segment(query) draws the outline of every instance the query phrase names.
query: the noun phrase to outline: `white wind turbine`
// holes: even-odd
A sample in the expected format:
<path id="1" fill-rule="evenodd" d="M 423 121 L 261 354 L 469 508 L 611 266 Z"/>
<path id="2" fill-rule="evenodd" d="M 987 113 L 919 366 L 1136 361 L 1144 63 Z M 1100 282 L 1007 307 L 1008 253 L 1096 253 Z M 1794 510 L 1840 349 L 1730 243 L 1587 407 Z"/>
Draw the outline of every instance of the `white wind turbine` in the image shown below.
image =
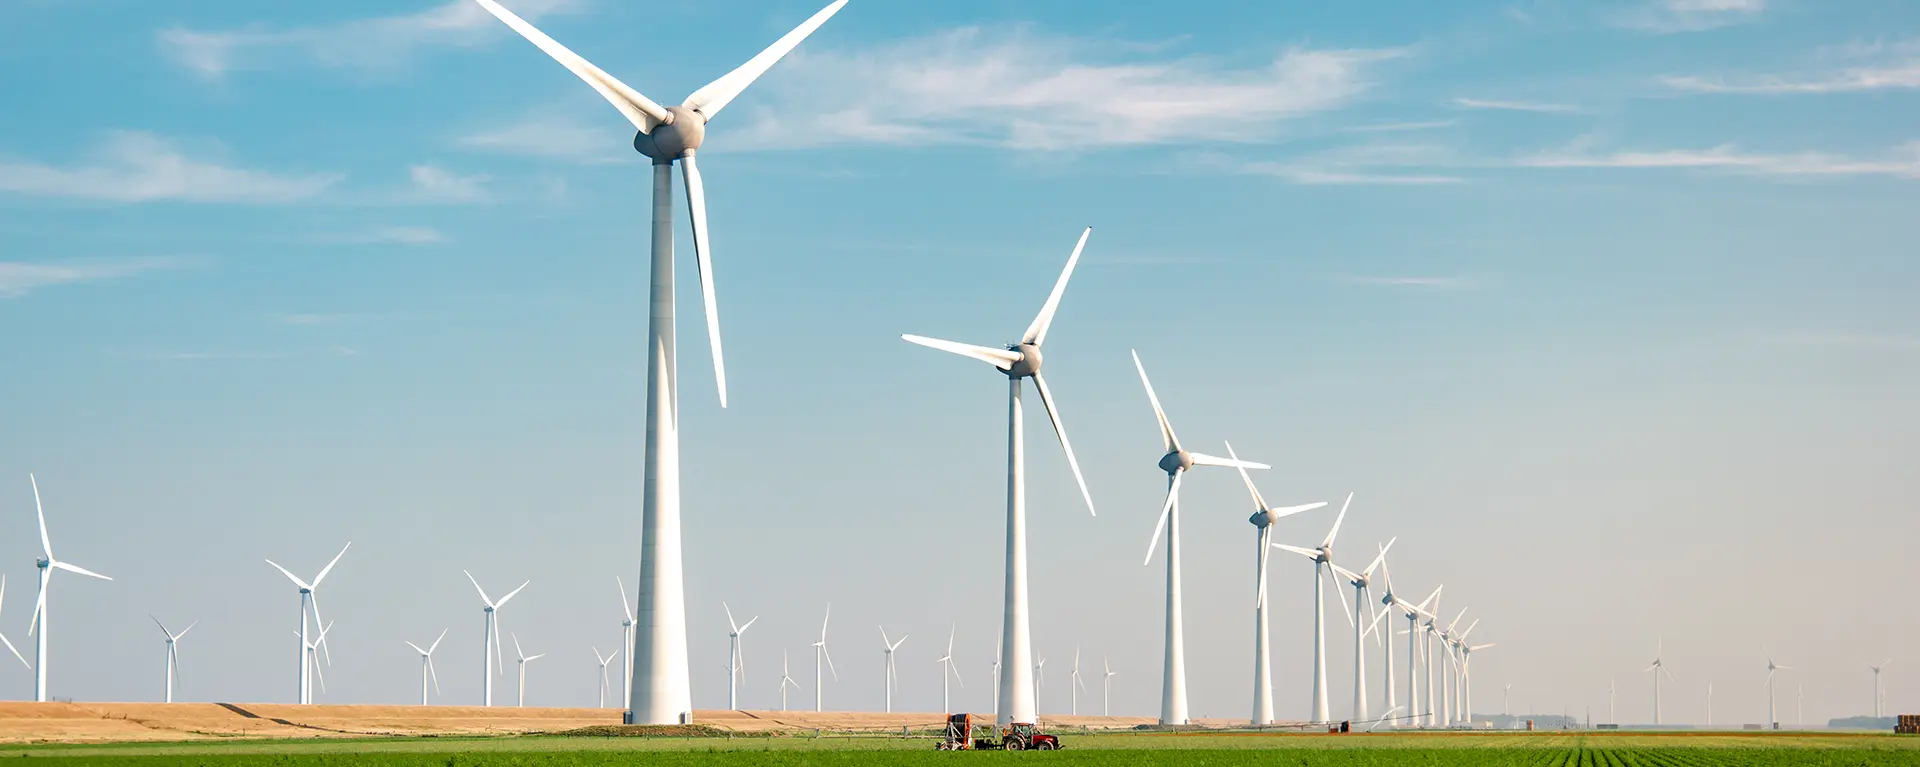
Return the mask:
<path id="1" fill-rule="evenodd" d="M 623 688 L 622 701 L 630 701 L 632 696 L 634 647 L 636 622 L 632 612 L 632 604 L 628 599 L 624 589 L 624 582 L 615 576 L 620 593 L 624 619 L 622 624 L 623 642 L 619 653 L 623 659 Z"/>
<path id="2" fill-rule="evenodd" d="M 790 685 L 793 689 L 800 689 L 800 686 L 791 677 L 788 670 L 788 658 L 787 651 L 783 648 L 783 657 L 782 674 L 780 686 L 781 711 L 787 711 L 787 689 Z"/>
<path id="3" fill-rule="evenodd" d="M 726 380 L 719 332 L 704 185 L 694 157 L 703 142 L 706 124 L 753 82 L 841 8 L 846 0 L 836 0 L 742 65 L 688 96 L 681 106 L 663 107 L 574 53 L 493 0 L 475 1 L 587 83 L 631 122 L 637 132 L 631 145 L 653 162 L 650 316 L 641 565 L 638 614 L 646 619 L 634 650 L 636 682 L 625 719 L 634 724 L 675 724 L 692 715 L 680 533 L 679 453 L 673 251 L 672 166 L 677 160 L 683 174 L 720 405 L 726 407 Z"/>
<path id="4" fill-rule="evenodd" d="M 958 626 L 950 627 L 950 637 L 945 654 L 935 661 L 942 667 L 942 713 L 952 713 L 949 688 L 949 680 L 959 683 L 964 689 L 964 682 L 958 673 L 954 664 L 953 653 L 954 636 Z"/>
<path id="5" fill-rule="evenodd" d="M 1419 639 L 1424 675 L 1424 688 L 1426 709 L 1423 716 L 1424 726 L 1431 727 L 1441 726 L 1439 702 L 1436 698 L 1435 660 L 1433 650 L 1433 639 L 1438 635 L 1439 605 L 1440 588 L 1436 588 L 1432 599 L 1432 611 L 1425 613 L 1426 621 L 1420 626 L 1422 633 Z"/>
<path id="6" fill-rule="evenodd" d="M 1337 575 L 1346 579 L 1356 592 L 1353 610 L 1347 616 L 1355 631 L 1354 644 L 1354 662 L 1353 723 L 1370 720 L 1367 702 L 1364 653 L 1364 638 L 1372 629 L 1372 625 L 1363 625 L 1358 620 L 1357 610 L 1359 605 L 1366 604 L 1371 608 L 1371 602 L 1368 598 L 1371 581 L 1374 571 L 1382 565 L 1387 552 L 1397 540 L 1397 536 L 1380 548 L 1375 560 L 1358 573 L 1329 562 L 1330 567 Z M 1341 595 L 1343 611 L 1349 608 Z"/>
<path id="7" fill-rule="evenodd" d="M 1710 727 L 1713 722 L 1712 708 L 1713 684 L 1710 680 L 1706 686 L 1705 709 L 1705 724 Z"/>
<path id="8" fill-rule="evenodd" d="M 283 567 L 269 559 L 265 561 L 285 576 L 298 587 L 301 598 L 299 617 L 300 623 L 297 633 L 300 638 L 298 688 L 298 704 L 312 704 L 312 686 L 310 678 L 313 657 L 309 650 L 310 633 L 307 618 L 311 613 L 316 627 L 323 623 L 317 603 L 317 589 L 351 545 L 350 540 L 342 549 L 319 573 L 311 583 L 302 580 Z M 311 644 L 325 647 L 324 638 Z M 325 650 L 327 659 L 330 663 L 330 648 Z"/>
<path id="9" fill-rule="evenodd" d="M 1104 670 L 1103 681 L 1103 716 L 1110 716 L 1110 704 L 1111 678 L 1118 673 L 1111 669 L 1109 661 L 1103 657 L 1103 666 Z"/>
<path id="10" fill-rule="evenodd" d="M 1450 722 L 1469 723 L 1471 712 L 1466 701 L 1466 682 L 1465 637 L 1479 622 L 1478 618 L 1459 634 L 1455 634 L 1453 630 L 1459 619 L 1450 625 L 1442 637 L 1443 647 L 1448 653 L 1449 668 L 1452 674 L 1449 688 L 1451 697 Z M 1460 614 L 1464 618 L 1465 609 Z"/>
<path id="11" fill-rule="evenodd" d="M 1381 561 L 1382 573 L 1386 588 L 1381 601 L 1388 611 L 1382 611 L 1383 615 L 1395 608 L 1402 610 L 1409 623 L 1408 635 L 1409 639 L 1407 671 L 1408 681 L 1407 709 L 1410 723 L 1419 723 L 1412 716 L 1418 696 L 1418 680 L 1415 653 L 1417 643 L 1414 639 L 1418 620 L 1424 613 L 1425 602 L 1415 604 L 1399 598 L 1393 588 L 1389 567 L 1383 557 Z M 1396 633 L 1390 630 L 1383 630 L 1383 665 L 1385 669 L 1384 685 L 1385 689 L 1384 702 L 1389 711 L 1402 708 L 1397 704 L 1391 639 Z M 1439 588 L 1429 598 L 1429 602 L 1438 596 Z M 1387 727 L 1397 726 L 1389 721 Z"/>
<path id="12" fill-rule="evenodd" d="M 1318 548 L 1310 549 L 1275 543 L 1275 547 L 1310 558 L 1315 564 L 1314 674 L 1311 704 L 1313 722 L 1331 722 L 1328 689 L 1325 631 L 1324 578 L 1336 577 L 1334 571 L 1328 568 L 1332 563 L 1332 545 L 1342 524 L 1353 497 L 1350 493 L 1328 534 Z M 1335 590 L 1342 606 L 1346 609 L 1344 594 L 1340 593 L 1336 582 Z"/>
<path id="13" fill-rule="evenodd" d="M 1269 506 L 1258 491 L 1244 467 L 1237 468 L 1255 505 L 1255 510 L 1248 520 L 1257 530 L 1254 684 L 1254 697 L 1251 724 L 1258 726 L 1271 724 L 1274 720 L 1272 694 L 1268 609 L 1268 569 L 1272 540 L 1272 526 L 1278 519 L 1325 506 L 1323 502 L 1277 508 Z M 1237 455 L 1230 443 L 1226 444 L 1230 459 L 1237 460 Z"/>
<path id="14" fill-rule="evenodd" d="M 51 551 L 51 546 L 36 480 L 30 472 L 30 481 L 34 495 L 43 555 L 35 560 L 39 573 L 39 588 L 34 613 L 28 629 L 28 636 L 34 636 L 37 629 L 35 669 L 35 701 L 42 702 L 50 701 L 48 689 L 48 667 L 49 663 L 47 617 L 48 588 L 53 569 L 59 569 L 104 580 L 112 580 L 111 578 L 68 563 L 56 560 Z"/>
<path id="15" fill-rule="evenodd" d="M 597 707 L 605 708 L 606 699 L 610 686 L 608 671 L 608 666 L 611 661 L 618 657 L 618 653 L 601 656 L 596 646 L 592 648 L 595 656 L 598 661 L 600 674 L 599 694 Z"/>
<path id="16" fill-rule="evenodd" d="M 1164 530 L 1168 541 L 1162 707 L 1159 722 L 1164 725 L 1188 724 L 1184 656 L 1184 638 L 1179 537 L 1179 492 L 1184 474 L 1195 466 L 1205 466 L 1268 469 L 1267 465 L 1185 451 L 1181 446 L 1135 350 L 1132 356 L 1162 433 L 1164 453 L 1156 465 L 1168 475 L 1168 491 L 1142 566 L 1148 564 Z"/>
<path id="17" fill-rule="evenodd" d="M 24 657 L 4 634 L 0 634 L 0 644 L 4 644 L 11 653 L 15 655 L 25 668 L 32 669 L 32 665 L 27 662 Z M 5 586 L 5 575 L 0 573 L 0 604 L 4 604 Z"/>
<path id="18" fill-rule="evenodd" d="M 524 707 L 524 699 L 527 664 L 534 660 L 544 657 L 544 653 L 528 656 L 524 654 L 517 640 L 517 634 L 512 637 L 516 649 L 518 678 L 517 683 L 517 707 Z"/>
<path id="19" fill-rule="evenodd" d="M 896 642 L 889 639 L 882 625 L 880 629 L 882 634 L 885 660 L 885 673 L 883 678 L 885 686 L 885 711 L 890 714 L 892 710 L 893 697 L 897 687 L 897 678 L 894 658 L 894 654 L 898 647 L 906 641 L 906 635 Z"/>
<path id="20" fill-rule="evenodd" d="M 493 698 L 493 678 L 495 674 L 504 672 L 501 647 L 497 640 L 498 629 L 498 611 L 531 582 L 527 581 L 507 594 L 496 603 L 487 596 L 470 572 L 463 570 L 483 600 L 484 621 L 482 706 L 491 706 Z"/>
<path id="21" fill-rule="evenodd" d="M 1076 645 L 1073 664 L 1070 676 L 1070 692 L 1071 696 L 1070 713 L 1078 717 L 1078 694 L 1086 689 L 1083 682 L 1079 666 L 1080 656 L 1080 648 Z"/>
<path id="22" fill-rule="evenodd" d="M 437 675 L 432 663 L 432 654 L 446 635 L 448 630 L 444 628 L 442 633 L 425 650 L 410 641 L 404 642 L 421 655 L 423 663 L 422 672 L 421 703 L 422 707 L 428 705 L 428 683 L 430 678 L 435 694 L 439 694 Z"/>
<path id="23" fill-rule="evenodd" d="M 1796 728 L 1804 725 L 1802 709 L 1802 702 L 1804 691 L 1803 685 L 1797 685 L 1796 690 Z"/>
<path id="24" fill-rule="evenodd" d="M 728 605 L 723 600 L 723 608 L 726 612 L 730 628 L 730 647 L 728 667 L 729 676 L 728 703 L 729 710 L 738 710 L 736 683 L 743 678 L 743 658 L 741 642 L 741 636 L 757 619 L 756 615 L 743 625 L 736 623 Z"/>
<path id="25" fill-rule="evenodd" d="M 1462 608 L 1455 619 L 1437 633 L 1445 663 L 1441 667 L 1440 671 L 1442 678 L 1440 718 L 1440 726 L 1449 728 L 1454 724 L 1458 690 L 1457 661 L 1453 631 L 1466 612 L 1466 608 Z"/>
<path id="26" fill-rule="evenodd" d="M 837 670 L 833 668 L 830 656 L 826 646 L 828 623 L 830 619 L 831 606 L 829 602 L 823 620 L 820 640 L 812 645 L 816 652 L 816 712 L 823 711 L 823 675 L 821 674 L 823 657 L 827 669 L 832 673 L 833 677 L 837 683 Z"/>
<path id="27" fill-rule="evenodd" d="M 173 704 L 176 684 L 178 676 L 177 647 L 177 641 L 197 625 L 197 621 L 190 623 L 188 627 L 177 634 L 171 632 L 154 615 L 149 615 L 166 637 L 165 680 L 165 695 L 164 702 Z"/>
<path id="28" fill-rule="evenodd" d="M 1891 657 L 1878 664 L 1864 663 L 1873 673 L 1873 715 L 1876 719 L 1883 717 L 1883 706 L 1884 696 L 1881 684 L 1881 672 L 1894 661 Z"/>
<path id="29" fill-rule="evenodd" d="M 1474 652 L 1495 647 L 1497 643 L 1489 643 L 1477 645 L 1466 644 L 1464 633 L 1460 650 L 1461 656 L 1463 684 L 1463 712 L 1467 720 L 1471 722 L 1472 711 L 1471 680 L 1470 660 Z"/>
<path id="30" fill-rule="evenodd" d="M 1045 680 L 1044 673 L 1044 667 L 1047 662 L 1047 658 L 1043 656 L 1039 660 L 1035 666 L 1035 688 L 1034 693 L 1036 704 L 1036 717 L 1038 713 L 1038 705 L 1044 685 Z"/>
<path id="31" fill-rule="evenodd" d="M 1008 501 L 1002 629 L 1000 643 L 1008 662 L 996 669 L 996 715 L 999 727 L 1035 721 L 1036 708 L 1027 666 L 1032 655 L 1028 599 L 1025 507 L 1024 431 L 1022 381 L 1031 378 L 1065 453 L 1070 468 L 1091 514 L 1095 509 L 1050 390 L 1041 373 L 1043 359 L 1041 351 L 1068 282 L 1092 228 L 1084 230 L 1044 305 L 1018 341 L 1003 349 L 970 345 L 913 335 L 902 335 L 906 341 L 986 362 L 1006 375 L 1009 382 Z"/>
<path id="32" fill-rule="evenodd" d="M 1662 723 L 1660 689 L 1660 681 L 1663 674 L 1670 682 L 1675 679 L 1666 668 L 1663 659 L 1663 639 L 1657 646 L 1657 652 L 1656 657 L 1650 666 L 1643 670 L 1643 672 L 1654 672 L 1654 725 L 1658 726 Z M 1772 675 L 1770 670 L 1769 679 Z"/>
<path id="33" fill-rule="evenodd" d="M 1618 724 L 1616 709 L 1616 691 L 1615 678 L 1610 675 L 1609 684 L 1609 724 Z"/>
<path id="34" fill-rule="evenodd" d="M 306 638 L 302 638 L 302 651 L 305 657 L 305 663 L 311 666 L 319 682 L 320 690 L 325 691 L 324 673 L 321 669 L 318 654 L 321 647 L 325 646 L 325 639 L 333 623 L 329 623 L 319 627 L 318 635 L 310 641 Z M 309 699 L 304 702 L 311 705 L 311 690 L 308 690 Z"/>
<path id="35" fill-rule="evenodd" d="M 1763 645 L 1763 654 L 1767 660 L 1767 669 L 1768 723 L 1769 728 L 1778 729 L 1778 720 L 1775 714 L 1774 674 L 1777 670 L 1792 670 L 1792 667 L 1776 664 L 1769 653 Z"/>

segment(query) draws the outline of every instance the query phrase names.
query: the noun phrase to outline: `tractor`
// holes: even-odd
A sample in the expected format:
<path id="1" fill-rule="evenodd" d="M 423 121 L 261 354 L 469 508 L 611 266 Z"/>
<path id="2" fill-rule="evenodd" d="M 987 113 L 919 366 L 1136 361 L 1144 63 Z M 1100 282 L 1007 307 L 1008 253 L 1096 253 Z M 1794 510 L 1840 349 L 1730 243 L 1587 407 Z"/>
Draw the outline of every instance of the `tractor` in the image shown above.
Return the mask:
<path id="1" fill-rule="evenodd" d="M 978 726 L 987 737 L 975 737 L 976 727 L 969 714 L 953 714 L 948 717 L 945 739 L 937 746 L 937 750 L 1006 750 L 1010 751 L 1031 750 L 1047 751 L 1058 750 L 1061 746 L 1057 737 L 1040 732 L 1034 723 L 1015 723 L 998 733 L 1000 740 L 994 740 L 992 729 L 983 725 Z"/>

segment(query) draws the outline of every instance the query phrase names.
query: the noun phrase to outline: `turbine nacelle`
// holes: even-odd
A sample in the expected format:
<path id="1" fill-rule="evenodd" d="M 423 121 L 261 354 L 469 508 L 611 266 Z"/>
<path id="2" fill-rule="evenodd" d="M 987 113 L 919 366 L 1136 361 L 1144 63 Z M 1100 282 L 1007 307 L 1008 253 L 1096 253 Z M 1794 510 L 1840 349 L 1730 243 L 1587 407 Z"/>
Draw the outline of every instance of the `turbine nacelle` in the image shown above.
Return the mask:
<path id="1" fill-rule="evenodd" d="M 48 558 L 41 557 L 36 559 L 36 567 L 43 570 L 49 568 L 52 563 Z"/>
<path id="2" fill-rule="evenodd" d="M 1037 344 L 1027 343 L 1009 344 L 1006 349 L 1019 355 L 1019 359 L 1013 361 L 1009 367 L 1004 371 L 1009 378 L 1017 379 L 1035 377 L 1038 373 L 1042 363 L 1042 356 L 1040 348 Z"/>
<path id="3" fill-rule="evenodd" d="M 706 117 L 700 113 L 682 106 L 665 107 L 668 118 L 652 128 L 651 132 L 636 132 L 633 142 L 635 150 L 659 163 L 666 163 L 694 153 L 703 142 Z"/>
<path id="4" fill-rule="evenodd" d="M 1191 469 L 1196 463 L 1191 453 L 1177 448 L 1166 453 L 1158 462 L 1158 467 L 1170 475 Z"/>

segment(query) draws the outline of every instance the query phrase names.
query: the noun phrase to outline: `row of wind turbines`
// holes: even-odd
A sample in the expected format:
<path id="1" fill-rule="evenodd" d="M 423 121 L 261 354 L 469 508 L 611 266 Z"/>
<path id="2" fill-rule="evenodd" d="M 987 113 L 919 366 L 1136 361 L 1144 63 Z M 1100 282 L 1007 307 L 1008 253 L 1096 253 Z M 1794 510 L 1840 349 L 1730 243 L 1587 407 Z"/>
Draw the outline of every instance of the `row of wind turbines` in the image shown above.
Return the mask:
<path id="1" fill-rule="evenodd" d="M 1664 640 L 1658 640 L 1655 658 L 1642 672 L 1651 674 L 1653 683 L 1653 726 L 1663 726 L 1662 699 L 1662 678 L 1669 682 L 1678 683 L 1665 661 Z M 1775 674 L 1780 671 L 1795 670 L 1792 666 L 1777 663 L 1769 650 L 1763 644 L 1760 655 L 1765 661 L 1765 681 L 1767 718 L 1766 727 L 1776 728 L 1781 724 L 1776 711 Z M 1862 661 L 1863 665 L 1871 672 L 1873 685 L 1872 716 L 1877 719 L 1884 716 L 1885 693 L 1881 677 L 1882 672 L 1894 662 L 1892 657 L 1877 663 Z M 1713 706 L 1714 682 L 1708 681 L 1705 687 L 1704 705 L 1705 725 L 1714 725 Z M 1609 722 L 1617 723 L 1616 712 L 1616 686 L 1611 678 L 1608 685 L 1609 704 Z M 1796 711 L 1796 725 L 1805 723 L 1799 712 L 1802 693 L 1798 688 L 1795 695 Z"/>

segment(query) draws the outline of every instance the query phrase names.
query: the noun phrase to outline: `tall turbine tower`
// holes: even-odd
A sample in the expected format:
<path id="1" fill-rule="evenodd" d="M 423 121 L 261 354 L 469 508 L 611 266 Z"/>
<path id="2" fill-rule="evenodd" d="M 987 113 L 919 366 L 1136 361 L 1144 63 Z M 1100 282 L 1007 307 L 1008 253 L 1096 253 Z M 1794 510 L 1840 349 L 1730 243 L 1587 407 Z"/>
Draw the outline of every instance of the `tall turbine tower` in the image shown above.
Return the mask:
<path id="1" fill-rule="evenodd" d="M 1064 450 L 1070 468 L 1091 513 L 1095 510 L 1050 390 L 1041 374 L 1042 348 L 1067 284 L 1092 229 L 1085 228 L 1045 303 L 1018 342 L 1003 349 L 970 345 L 913 335 L 902 335 L 903 340 L 985 362 L 1003 372 L 1009 380 L 1008 500 L 1002 630 L 999 644 L 1010 657 L 996 669 L 996 715 L 999 726 L 1035 722 L 1036 709 L 1028 670 L 1032 652 L 1028 596 L 1025 509 L 1024 441 L 1022 380 L 1031 378 Z"/>
<path id="2" fill-rule="evenodd" d="M 703 143 L 705 125 L 748 86 L 846 4 L 836 0 L 744 64 L 691 94 L 680 107 L 663 107 L 572 52 L 493 0 L 474 0 L 587 83 L 635 126 L 634 149 L 653 160 L 653 188 L 649 343 L 641 563 L 638 583 L 640 632 L 634 647 L 633 689 L 625 719 L 632 724 L 674 724 L 690 720 L 692 710 L 681 551 L 680 518 L 677 360 L 675 332 L 672 189 L 672 165 L 678 160 L 683 173 L 720 406 L 726 406 L 726 381 L 719 333 L 704 187 L 694 156 Z"/>
<path id="3" fill-rule="evenodd" d="M 1397 540 L 1397 536 L 1380 548 L 1375 560 L 1358 573 L 1329 562 L 1331 568 L 1336 575 L 1347 580 L 1356 592 L 1353 609 L 1347 616 L 1354 629 L 1354 680 L 1352 721 L 1356 723 L 1370 720 L 1366 691 L 1364 639 L 1373 627 L 1358 620 L 1357 609 L 1362 604 L 1370 605 L 1369 590 L 1374 571 L 1380 567 L 1388 550 Z M 1348 607 L 1342 594 L 1342 606 L 1344 611 Z"/>
<path id="4" fill-rule="evenodd" d="M 1705 709 L 1705 724 L 1710 727 L 1713 723 L 1712 705 L 1713 689 L 1713 684 L 1710 680 L 1706 686 Z"/>
<path id="5" fill-rule="evenodd" d="M 1102 716 L 1111 716 L 1110 707 L 1111 678 L 1118 673 L 1111 669 L 1109 661 L 1103 657 L 1103 666 L 1104 670 L 1103 681 L 1103 705 Z"/>
<path id="6" fill-rule="evenodd" d="M 1076 645 L 1073 664 L 1070 675 L 1070 714 L 1078 717 L 1078 701 L 1079 693 L 1085 690 L 1079 666 L 1080 654 L 1080 648 Z"/>
<path id="7" fill-rule="evenodd" d="M 1268 567 L 1272 541 L 1272 525 L 1281 518 L 1326 506 L 1326 501 L 1280 508 L 1269 507 L 1265 502 L 1244 467 L 1237 467 L 1256 508 L 1248 520 L 1257 530 L 1254 682 L 1253 709 L 1250 724 L 1257 726 L 1272 724 L 1274 720 L 1272 694 L 1268 609 Z M 1238 460 L 1235 450 L 1227 443 L 1227 450 L 1231 459 Z"/>
<path id="8" fill-rule="evenodd" d="M 32 665 L 27 662 L 11 641 L 6 638 L 4 634 L 0 634 L 0 644 L 4 644 L 9 651 L 21 662 L 23 667 L 32 670 Z M 0 605 L 3 605 L 5 592 L 5 575 L 0 573 Z"/>
<path id="9" fill-rule="evenodd" d="M 1387 608 L 1381 612 L 1383 616 L 1396 608 L 1403 610 L 1409 622 L 1409 640 L 1408 671 L 1409 690 L 1408 695 L 1409 709 L 1415 698 L 1414 681 L 1415 668 L 1413 663 L 1411 634 L 1420 613 L 1420 607 L 1398 598 L 1393 588 L 1389 569 L 1383 555 L 1381 562 L 1383 579 L 1386 587 L 1380 603 Z M 1382 647 L 1383 651 L 1382 662 L 1385 669 L 1384 684 L 1384 704 L 1389 711 L 1403 708 L 1396 703 L 1392 637 L 1397 633 L 1383 626 L 1381 630 L 1383 642 Z M 1398 725 L 1393 719 L 1385 719 L 1382 724 L 1390 728 Z M 1381 552 L 1384 556 L 1384 546 Z"/>
<path id="10" fill-rule="evenodd" d="M 1435 671 L 1436 661 L 1433 651 L 1433 640 L 1439 632 L 1437 624 L 1439 617 L 1439 589 L 1436 590 L 1432 608 L 1421 628 L 1423 633 L 1421 637 L 1423 666 L 1425 675 L 1424 686 L 1426 708 L 1423 725 L 1429 727 L 1442 727 L 1436 693 Z"/>
<path id="11" fill-rule="evenodd" d="M 897 677 L 894 656 L 895 651 L 907 638 L 906 634 L 898 641 L 889 640 L 883 626 L 879 628 L 883 637 L 885 668 L 883 680 L 885 688 L 885 712 L 892 713 L 893 697 L 897 687 Z"/>
<path id="12" fill-rule="evenodd" d="M 1458 670 L 1455 641 L 1453 631 L 1466 612 L 1466 608 L 1462 608 L 1454 620 L 1437 633 L 1445 663 L 1441 668 L 1443 685 L 1440 712 L 1440 727 L 1450 728 L 1454 721 L 1454 707 L 1457 703 L 1458 685 Z"/>
<path id="13" fill-rule="evenodd" d="M 837 670 L 833 668 L 830 656 L 826 646 L 827 636 L 827 629 L 830 616 L 831 607 L 829 602 L 823 620 L 820 639 L 812 645 L 816 652 L 816 712 L 823 712 L 823 675 L 821 674 L 823 657 L 826 666 L 837 683 Z"/>
<path id="14" fill-rule="evenodd" d="M 1891 657 L 1878 664 L 1868 663 L 1864 664 L 1872 671 L 1874 685 L 1872 711 L 1875 718 L 1883 718 L 1883 703 L 1884 697 L 1881 684 L 1881 672 L 1894 661 Z"/>
<path id="15" fill-rule="evenodd" d="M 302 650 L 306 657 L 307 664 L 311 666 L 319 682 L 320 690 L 325 691 L 324 675 L 319 660 L 319 654 L 320 648 L 325 646 L 326 638 L 333 623 L 329 622 L 319 627 L 318 635 L 309 642 L 304 639 Z M 306 703 L 312 703 L 310 689 L 309 698 Z M 330 659 L 330 650 L 328 654 Z"/>
<path id="16" fill-rule="evenodd" d="M 1422 718 L 1425 712 L 1420 709 L 1421 693 L 1421 681 L 1418 654 L 1421 646 L 1419 622 L 1423 617 L 1431 619 L 1432 615 L 1426 609 L 1428 605 L 1435 604 L 1443 588 L 1438 586 L 1425 600 L 1416 604 L 1393 596 L 1390 572 L 1386 572 L 1388 592 L 1393 604 L 1401 609 L 1409 623 L 1407 656 L 1407 720 L 1409 725 L 1418 727 L 1423 724 Z"/>
<path id="17" fill-rule="evenodd" d="M 1665 675 L 1668 680 L 1673 681 L 1671 673 L 1667 671 L 1663 661 L 1663 640 L 1658 644 L 1656 657 L 1650 666 L 1643 670 L 1643 672 L 1654 672 L 1654 725 L 1662 725 L 1660 687 L 1661 676 Z"/>
<path id="18" fill-rule="evenodd" d="M 170 632 L 154 615 L 149 615 L 166 637 L 165 677 L 165 695 L 164 702 L 173 703 L 178 672 L 177 655 L 177 641 L 197 625 L 197 620 L 177 634 Z"/>
<path id="19" fill-rule="evenodd" d="M 728 667 L 729 676 L 728 691 L 728 710 L 739 710 L 737 699 L 737 682 L 743 678 L 743 660 L 741 635 L 758 619 L 756 615 L 743 625 L 736 622 L 731 614 L 730 608 L 723 600 L 723 608 L 726 612 L 730 628 L 730 645 Z"/>
<path id="20" fill-rule="evenodd" d="M 628 600 L 623 581 L 616 576 L 616 580 L 620 593 L 624 619 L 622 624 L 623 642 L 619 652 L 623 659 L 622 682 L 622 694 L 620 698 L 624 705 L 632 699 L 635 632 L 637 623 L 632 612 L 632 603 Z"/>
<path id="21" fill-rule="evenodd" d="M 300 638 L 299 655 L 298 694 L 297 703 L 309 705 L 312 701 L 312 687 L 310 672 L 312 655 L 309 649 L 311 635 L 307 619 L 310 613 L 317 628 L 323 622 L 317 604 L 317 588 L 351 546 L 350 540 L 342 549 L 318 574 L 311 583 L 302 580 L 283 567 L 269 559 L 265 561 L 279 571 L 297 586 L 301 599 L 299 616 L 300 624 L 297 634 Z M 324 647 L 324 638 L 312 643 Z M 330 649 L 326 649 L 327 656 L 330 662 Z"/>
<path id="22" fill-rule="evenodd" d="M 524 654 L 517 640 L 517 636 L 512 636 L 516 651 L 517 663 L 517 707 L 524 707 L 524 699 L 526 676 L 526 665 L 532 661 L 544 657 L 544 653 L 528 656 Z"/>
<path id="23" fill-rule="evenodd" d="M 53 570 L 59 569 L 111 582 L 111 578 L 68 563 L 56 560 L 51 551 L 51 546 L 36 480 L 30 472 L 30 480 L 35 500 L 43 555 L 35 560 L 39 573 L 39 590 L 33 615 L 27 633 L 32 636 L 38 631 L 36 639 L 35 680 L 35 701 L 40 702 L 49 702 L 48 681 L 48 668 L 49 662 L 47 618 L 47 592 Z"/>
<path id="24" fill-rule="evenodd" d="M 958 674 L 954 664 L 953 655 L 954 633 L 957 629 L 957 625 L 950 628 L 950 637 L 945 654 L 935 662 L 942 667 L 942 713 L 949 713 L 953 711 L 950 701 L 949 686 L 949 681 L 959 682 L 964 689 L 964 682 Z"/>
<path id="25" fill-rule="evenodd" d="M 788 657 L 787 652 L 783 647 L 783 657 L 782 676 L 780 686 L 781 711 L 787 711 L 787 695 L 786 690 L 790 686 L 794 689 L 800 689 L 799 685 L 791 677 L 788 668 Z"/>
<path id="26" fill-rule="evenodd" d="M 1143 566 L 1148 564 L 1164 530 L 1168 541 L 1166 591 L 1165 652 L 1163 668 L 1163 691 L 1160 723 L 1164 725 L 1188 724 L 1184 656 L 1184 636 L 1181 593 L 1178 498 L 1183 475 L 1194 466 L 1205 466 L 1268 469 L 1267 465 L 1185 451 L 1181 446 L 1157 397 L 1136 351 L 1133 359 L 1162 432 L 1164 453 L 1156 465 L 1168 475 L 1168 490 Z"/>
<path id="27" fill-rule="evenodd" d="M 1312 559 L 1315 565 L 1313 686 L 1311 699 L 1312 722 L 1331 722 L 1329 701 L 1325 633 L 1324 579 L 1337 577 L 1329 568 L 1332 563 L 1332 547 L 1354 495 L 1350 492 L 1329 533 L 1318 548 L 1310 549 L 1275 543 L 1276 547 Z M 1334 587 L 1344 609 L 1346 608 L 1344 594 L 1339 593 L 1337 582 Z"/>
<path id="28" fill-rule="evenodd" d="M 482 706 L 491 706 L 493 698 L 493 678 L 496 673 L 503 673 L 502 651 L 497 640 L 498 629 L 498 611 L 531 582 L 525 582 L 497 602 L 492 601 L 470 573 L 463 570 L 479 594 L 483 602 L 484 621 Z"/>
<path id="29" fill-rule="evenodd" d="M 1778 721 L 1775 711 L 1774 676 L 1777 670 L 1791 670 L 1791 667 L 1775 663 L 1770 654 L 1763 645 L 1763 653 L 1767 660 L 1767 666 L 1768 728 L 1773 729 L 1778 729 Z"/>
<path id="30" fill-rule="evenodd" d="M 409 641 L 404 642 L 410 647 L 420 654 L 423 662 L 421 684 L 421 706 L 428 706 L 428 683 L 430 677 L 435 694 L 440 694 L 437 679 L 437 673 L 432 663 L 432 653 L 436 650 L 438 645 L 444 638 L 448 630 L 444 630 L 427 649 L 423 649 Z"/>
<path id="31" fill-rule="evenodd" d="M 618 654 L 601 655 L 596 646 L 592 648 L 599 665 L 600 678 L 598 707 L 605 708 L 607 695 L 611 686 L 608 674 L 608 664 L 616 658 Z"/>

